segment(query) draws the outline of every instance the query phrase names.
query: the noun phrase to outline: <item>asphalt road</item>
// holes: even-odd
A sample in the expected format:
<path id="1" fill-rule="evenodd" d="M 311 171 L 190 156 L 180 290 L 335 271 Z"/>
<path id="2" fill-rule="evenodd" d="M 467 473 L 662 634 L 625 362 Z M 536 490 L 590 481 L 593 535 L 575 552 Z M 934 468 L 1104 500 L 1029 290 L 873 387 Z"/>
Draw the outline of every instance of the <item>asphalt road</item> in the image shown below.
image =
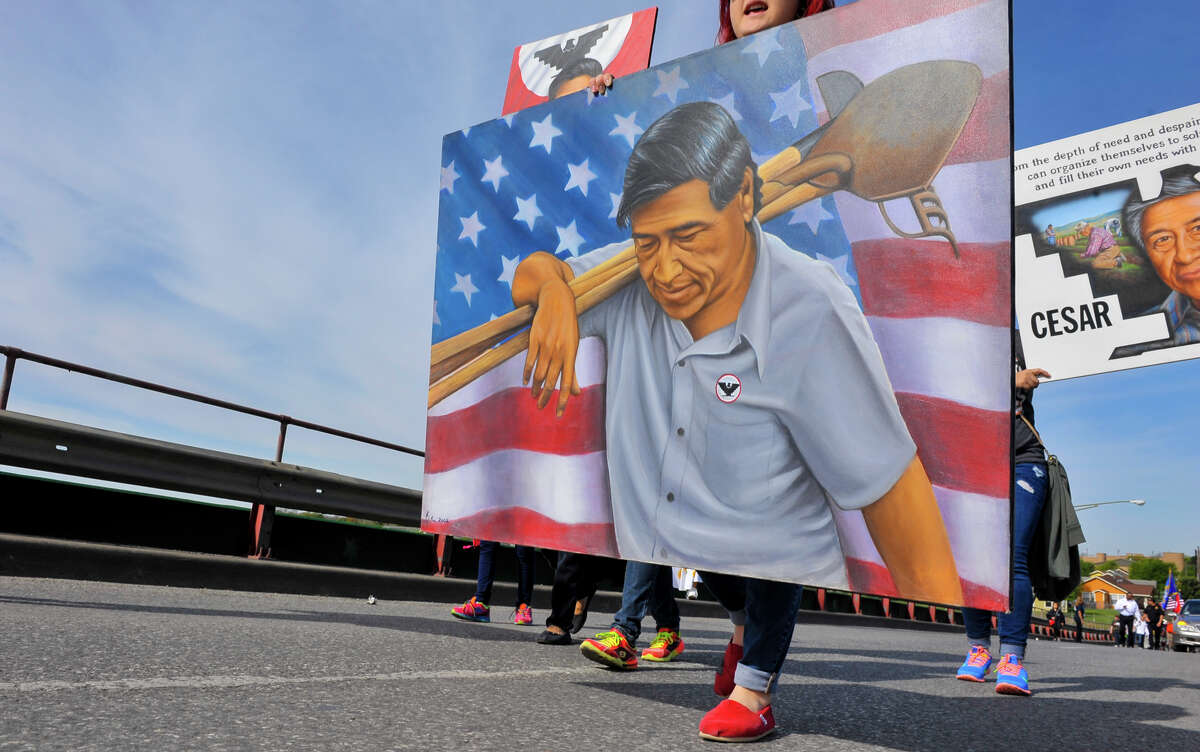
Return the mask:
<path id="1" fill-rule="evenodd" d="M 452 621 L 447 604 L 254 593 L 0 576 L 0 750 L 203 749 L 371 750 L 450 747 L 486 750 L 672 750 L 717 748 L 697 738 L 697 721 L 715 702 L 710 683 L 729 631 L 722 619 L 684 617 L 685 652 L 678 661 L 621 674 L 585 662 L 576 648 L 535 645 L 536 628 Z M 991 687 L 952 679 L 965 647 L 959 635 L 868 627 L 800 624 L 774 708 L 780 729 L 762 745 L 766 749 L 858 750 L 1200 749 L 1200 655 L 1161 653 L 1073 643 L 1032 642 L 1028 663 L 1036 695 L 1027 699 L 995 695 Z M 592 614 L 587 631 L 606 627 L 606 614 Z"/>

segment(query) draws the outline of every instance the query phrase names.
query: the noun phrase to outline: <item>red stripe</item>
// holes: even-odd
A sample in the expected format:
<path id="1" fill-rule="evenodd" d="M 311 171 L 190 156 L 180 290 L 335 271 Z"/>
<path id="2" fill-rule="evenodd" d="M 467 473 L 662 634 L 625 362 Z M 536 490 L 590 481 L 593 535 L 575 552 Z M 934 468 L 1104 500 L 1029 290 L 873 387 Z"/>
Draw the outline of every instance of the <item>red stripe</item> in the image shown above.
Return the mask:
<path id="1" fill-rule="evenodd" d="M 527 508 L 515 507 L 504 509 L 490 509 L 459 519 L 443 522 L 422 521 L 421 530 L 425 532 L 450 535 L 466 538 L 498 541 L 610 557 L 619 558 L 613 525 L 604 523 L 585 523 L 571 524 L 559 522 Z"/>
<path id="2" fill-rule="evenodd" d="M 981 92 L 958 140 L 945 160 L 945 164 L 957 164 L 1010 158 L 1010 78 L 1008 70 L 985 79 L 982 83 Z"/>
<path id="3" fill-rule="evenodd" d="M 444 472 L 496 451 L 518 449 L 557 455 L 586 454 L 604 449 L 604 388 L 602 384 L 584 388 L 581 395 L 571 398 L 562 417 L 556 419 L 554 409 L 558 391 L 543 410 L 539 411 L 527 388 L 513 388 L 502 390 L 466 408 L 445 415 L 429 417 L 427 425 L 426 474 Z"/>
<path id="4" fill-rule="evenodd" d="M 853 4 L 813 16 L 798 25 L 809 60 L 836 46 L 882 35 L 900 28 L 914 25 L 982 4 L 988 0 L 922 0 L 922 2 L 909 2 L 891 3 L 885 12 L 881 12 L 877 3 L 866 2 Z"/>
<path id="5" fill-rule="evenodd" d="M 896 395 L 899 406 L 931 481 L 937 486 L 1000 498 L 1008 498 L 1010 494 L 1011 423 L 1007 413 L 970 407 L 949 400 L 898 391 Z"/>
<path id="6" fill-rule="evenodd" d="M 648 8 L 634 13 L 631 26 L 627 36 L 617 54 L 605 70 L 616 77 L 642 71 L 648 67 L 652 46 L 658 8 Z"/>
<path id="7" fill-rule="evenodd" d="M 514 49 L 506 92 L 501 115 L 506 115 L 548 101 L 548 97 L 541 97 L 528 89 L 525 84 L 520 70 L 519 59 L 520 46 Z"/>
<path id="8" fill-rule="evenodd" d="M 854 592 L 892 597 L 905 597 L 898 592 L 888 569 L 878 563 L 847 557 L 846 564 L 850 588 Z M 1008 594 L 1001 593 L 989 587 L 960 578 L 964 599 L 964 604 L 939 604 L 956 606 L 960 605 L 992 611 L 1006 611 L 1008 606 Z"/>
<path id="9" fill-rule="evenodd" d="M 865 240 L 851 243 L 855 268 L 886 270 L 886 274 L 859 274 L 859 286 L 866 315 L 902 318 L 951 317 L 1005 328 L 1011 319 L 1010 278 L 1010 242 L 960 244 L 961 257 L 956 259 L 946 241 L 888 238 Z"/>

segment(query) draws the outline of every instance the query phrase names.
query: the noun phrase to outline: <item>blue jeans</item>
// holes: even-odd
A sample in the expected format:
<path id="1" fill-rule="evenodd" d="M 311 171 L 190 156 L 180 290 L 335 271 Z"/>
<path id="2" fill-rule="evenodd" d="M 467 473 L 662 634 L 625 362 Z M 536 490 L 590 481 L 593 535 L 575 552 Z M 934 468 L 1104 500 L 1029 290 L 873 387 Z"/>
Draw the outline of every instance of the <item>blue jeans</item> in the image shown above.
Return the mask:
<path id="1" fill-rule="evenodd" d="M 1001 655 L 1012 653 L 1023 661 L 1030 627 L 1033 599 L 1032 583 L 1029 576 L 1028 557 L 1030 546 L 1041 515 L 1046 496 L 1048 479 L 1046 465 L 1039 463 L 1020 463 L 1015 466 L 1015 480 L 1012 531 L 1012 598 L 1009 612 L 997 615 Z M 990 648 L 991 638 L 991 612 L 965 607 L 963 611 L 967 638 L 970 645 L 981 645 Z"/>
<path id="2" fill-rule="evenodd" d="M 636 643 L 641 631 L 641 621 L 649 609 L 655 620 L 657 629 L 679 630 L 680 621 L 679 611 L 674 598 L 670 567 L 633 561 L 627 561 L 620 608 L 614 616 L 612 628 L 621 631 L 632 645 Z"/>
<path id="3" fill-rule="evenodd" d="M 776 682 L 789 649 L 800 606 L 802 586 L 790 583 L 753 579 L 732 575 L 705 572 L 702 576 L 703 581 L 721 604 L 729 613 L 732 624 L 744 626 L 743 656 L 735 671 L 734 684 L 759 692 L 771 692 Z"/>
<path id="4" fill-rule="evenodd" d="M 499 544 L 492 541 L 481 541 L 479 548 L 477 587 L 474 599 L 481 604 L 491 605 L 494 574 L 494 562 L 495 552 Z M 517 545 L 515 549 L 518 562 L 518 581 L 516 605 L 524 604 L 531 605 L 534 579 L 534 548 Z"/>

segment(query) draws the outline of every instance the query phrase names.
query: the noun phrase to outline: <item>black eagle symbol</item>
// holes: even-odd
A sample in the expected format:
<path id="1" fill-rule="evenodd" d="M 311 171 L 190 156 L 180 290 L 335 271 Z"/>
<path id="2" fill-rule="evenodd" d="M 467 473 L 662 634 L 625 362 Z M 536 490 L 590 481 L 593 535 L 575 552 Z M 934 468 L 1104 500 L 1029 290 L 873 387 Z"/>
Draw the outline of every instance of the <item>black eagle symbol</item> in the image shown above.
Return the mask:
<path id="1" fill-rule="evenodd" d="M 563 45 L 556 44 L 537 51 L 533 54 L 537 59 L 549 66 L 561 70 L 565 69 L 571 62 L 585 57 L 608 29 L 608 25 L 606 24 L 582 34 L 578 39 L 569 40 Z"/>
<path id="2" fill-rule="evenodd" d="M 739 382 L 733 382 L 719 381 L 718 385 L 726 397 L 731 397 L 737 391 L 740 386 Z"/>

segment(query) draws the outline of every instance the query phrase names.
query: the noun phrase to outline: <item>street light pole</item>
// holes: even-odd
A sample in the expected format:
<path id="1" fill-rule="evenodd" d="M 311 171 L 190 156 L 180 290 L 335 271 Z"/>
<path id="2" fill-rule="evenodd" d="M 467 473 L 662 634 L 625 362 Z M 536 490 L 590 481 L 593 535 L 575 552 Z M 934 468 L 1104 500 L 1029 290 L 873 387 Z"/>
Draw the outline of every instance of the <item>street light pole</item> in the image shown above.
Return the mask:
<path id="1" fill-rule="evenodd" d="M 1132 499 L 1128 500 L 1123 500 L 1076 505 L 1073 508 L 1078 511 L 1095 508 L 1100 506 L 1116 504 L 1123 504 L 1127 503 L 1139 506 L 1144 506 L 1147 502 L 1142 499 Z"/>

